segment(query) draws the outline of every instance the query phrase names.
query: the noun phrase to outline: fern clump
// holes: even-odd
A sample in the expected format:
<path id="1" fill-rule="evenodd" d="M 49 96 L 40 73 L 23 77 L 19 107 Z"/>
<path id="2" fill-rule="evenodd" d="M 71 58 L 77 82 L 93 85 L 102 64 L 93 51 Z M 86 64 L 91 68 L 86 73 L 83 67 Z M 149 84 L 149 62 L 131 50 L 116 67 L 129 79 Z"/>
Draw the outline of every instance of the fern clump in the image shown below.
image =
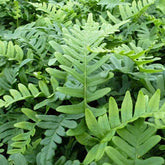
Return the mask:
<path id="1" fill-rule="evenodd" d="M 55 1 L 51 0 L 0 0 L 0 7 L 0 165 L 97 165 L 161 165 L 165 164 L 164 144 L 165 134 L 165 78 L 164 71 L 165 21 L 164 17 L 165 11 L 163 0 L 66 0 Z"/>

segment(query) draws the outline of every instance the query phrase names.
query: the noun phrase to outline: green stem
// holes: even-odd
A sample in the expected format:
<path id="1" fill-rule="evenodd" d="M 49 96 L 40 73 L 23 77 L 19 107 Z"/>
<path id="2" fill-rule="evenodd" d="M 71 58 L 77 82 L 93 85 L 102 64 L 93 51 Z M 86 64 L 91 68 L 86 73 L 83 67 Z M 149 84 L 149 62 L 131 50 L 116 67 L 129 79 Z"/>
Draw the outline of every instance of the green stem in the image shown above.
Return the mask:
<path id="1" fill-rule="evenodd" d="M 85 51 L 84 56 L 84 107 L 86 110 L 87 106 L 87 54 Z M 85 46 L 84 45 L 84 47 L 85 47 Z"/>

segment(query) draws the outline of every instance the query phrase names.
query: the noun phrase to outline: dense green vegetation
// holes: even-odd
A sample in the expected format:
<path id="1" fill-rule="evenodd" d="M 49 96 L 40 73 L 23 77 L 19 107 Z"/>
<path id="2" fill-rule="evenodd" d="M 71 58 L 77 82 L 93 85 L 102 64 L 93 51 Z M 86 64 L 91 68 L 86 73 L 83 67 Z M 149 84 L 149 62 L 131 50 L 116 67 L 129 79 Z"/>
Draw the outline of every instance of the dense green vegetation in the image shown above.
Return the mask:
<path id="1" fill-rule="evenodd" d="M 56 0 L 0 0 L 0 165 L 165 165 L 165 159 L 165 64 L 165 0 L 159 0 Z"/>

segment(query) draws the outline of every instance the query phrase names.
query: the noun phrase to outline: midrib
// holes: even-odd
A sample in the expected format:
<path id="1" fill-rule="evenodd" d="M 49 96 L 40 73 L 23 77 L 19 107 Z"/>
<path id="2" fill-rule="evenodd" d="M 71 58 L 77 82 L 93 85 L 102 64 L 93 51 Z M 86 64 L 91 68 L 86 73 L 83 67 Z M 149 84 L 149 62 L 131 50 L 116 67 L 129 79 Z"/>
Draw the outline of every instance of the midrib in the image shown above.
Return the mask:
<path id="1" fill-rule="evenodd" d="M 87 54 L 85 50 L 84 55 L 84 109 L 88 108 L 87 107 Z M 86 47 L 84 43 L 84 51 Z"/>

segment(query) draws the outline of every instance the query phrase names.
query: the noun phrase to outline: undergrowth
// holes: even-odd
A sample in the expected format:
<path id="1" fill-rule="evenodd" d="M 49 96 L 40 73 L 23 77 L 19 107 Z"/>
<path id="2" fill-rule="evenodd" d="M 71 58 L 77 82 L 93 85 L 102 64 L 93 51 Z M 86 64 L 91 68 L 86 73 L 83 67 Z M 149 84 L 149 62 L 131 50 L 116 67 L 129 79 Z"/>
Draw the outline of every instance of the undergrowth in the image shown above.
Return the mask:
<path id="1" fill-rule="evenodd" d="M 165 36 L 165 2 L 160 0 L 59 0 L 0 0 L 0 7 L 0 129 L 0 165 L 124 165 L 165 165 L 165 147 L 164 143 L 165 137 L 165 68 L 164 64 Z"/>

